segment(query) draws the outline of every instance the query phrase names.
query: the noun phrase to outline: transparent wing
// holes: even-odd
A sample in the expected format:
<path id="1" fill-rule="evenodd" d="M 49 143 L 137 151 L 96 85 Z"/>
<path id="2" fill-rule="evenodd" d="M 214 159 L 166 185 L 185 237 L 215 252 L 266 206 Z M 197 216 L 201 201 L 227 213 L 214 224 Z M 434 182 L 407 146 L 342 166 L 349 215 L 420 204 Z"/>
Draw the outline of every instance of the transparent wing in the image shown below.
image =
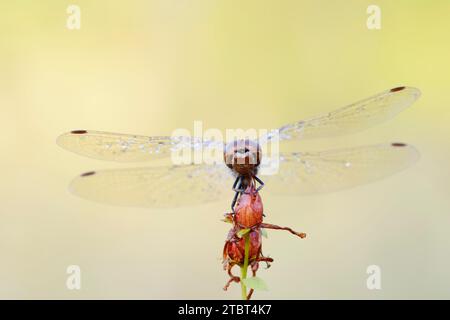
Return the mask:
<path id="1" fill-rule="evenodd" d="M 392 143 L 321 152 L 309 153 L 293 153 L 281 155 L 278 173 L 274 175 L 260 176 L 266 184 L 265 191 L 269 193 L 288 195 L 298 195 L 331 192 L 340 190 L 371 182 L 393 174 L 409 166 L 419 158 L 419 154 L 414 147 L 401 143 Z"/>
<path id="2" fill-rule="evenodd" d="M 75 194 L 86 199 L 107 204 L 123 206 L 144 207 L 173 207 L 199 204 L 224 199 L 228 199 L 234 195 L 231 189 L 233 177 L 229 169 L 224 165 L 198 165 L 154 167 L 108 170 L 87 172 L 74 179 L 69 188 Z"/>
<path id="3" fill-rule="evenodd" d="M 148 136 L 131 135 L 87 130 L 76 130 L 60 135 L 57 140 L 57 144 L 65 149 L 84 156 L 96 159 L 103 160 L 123 162 L 132 162 L 147 161 L 170 156 L 172 152 L 177 152 L 181 149 L 188 148 L 195 150 L 202 148 L 214 148 L 223 152 L 223 142 L 203 141 L 198 138 L 192 137 Z"/>
<path id="4" fill-rule="evenodd" d="M 296 139 L 302 139 L 328 137 L 342 135 L 357 132 L 378 124 L 390 119 L 409 106 L 420 97 L 420 90 L 410 87 L 398 87 L 383 92 L 361 101 L 352 104 L 331 112 L 306 120 L 292 123 L 279 128 L 279 140 Z M 270 140 L 274 133 L 268 135 L 265 139 Z"/>

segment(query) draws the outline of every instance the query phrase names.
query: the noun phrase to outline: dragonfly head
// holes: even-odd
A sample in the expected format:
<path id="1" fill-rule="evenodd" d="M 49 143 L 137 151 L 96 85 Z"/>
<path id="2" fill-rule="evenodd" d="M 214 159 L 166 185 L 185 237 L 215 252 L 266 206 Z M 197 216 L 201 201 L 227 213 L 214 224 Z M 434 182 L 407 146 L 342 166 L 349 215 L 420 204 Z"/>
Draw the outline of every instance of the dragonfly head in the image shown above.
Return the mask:
<path id="1" fill-rule="evenodd" d="M 260 164 L 261 160 L 261 149 L 258 143 L 254 141 L 246 139 L 244 140 L 236 140 L 227 144 L 224 151 L 224 160 L 227 166 L 231 169 L 237 173 L 241 175 L 251 175 L 256 174 L 257 169 Z"/>

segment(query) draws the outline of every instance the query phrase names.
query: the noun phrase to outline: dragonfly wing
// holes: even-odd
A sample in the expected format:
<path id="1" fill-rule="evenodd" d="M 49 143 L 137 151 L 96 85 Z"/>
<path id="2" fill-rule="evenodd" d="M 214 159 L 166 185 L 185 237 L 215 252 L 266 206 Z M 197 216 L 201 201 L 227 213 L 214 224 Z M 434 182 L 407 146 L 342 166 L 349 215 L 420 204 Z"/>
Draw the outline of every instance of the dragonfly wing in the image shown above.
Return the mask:
<path id="1" fill-rule="evenodd" d="M 280 140 L 318 138 L 342 135 L 357 132 L 378 124 L 392 118 L 409 106 L 420 97 L 420 91 L 412 87 L 398 87 L 383 92 L 361 101 L 352 104 L 331 112 L 306 120 L 292 123 L 279 128 L 279 136 Z M 270 133 L 267 139 L 271 138 Z"/>
<path id="2" fill-rule="evenodd" d="M 231 185 L 233 178 L 228 168 L 224 164 L 220 165 L 198 165 L 176 166 L 148 167 L 87 172 L 74 179 L 69 187 L 74 194 L 86 199 L 107 204 L 123 206 L 142 207 L 173 207 L 199 204 L 232 197 Z"/>
<path id="3" fill-rule="evenodd" d="M 332 192 L 372 182 L 400 171 L 415 162 L 420 156 L 414 147 L 401 143 L 392 143 L 352 148 L 309 153 L 293 153 L 281 155 L 278 173 L 261 177 L 266 184 L 268 193 L 288 195 L 299 195 Z"/>
<path id="4" fill-rule="evenodd" d="M 216 148 L 223 153 L 223 142 L 203 141 L 199 138 L 183 136 L 178 137 L 164 136 L 144 136 L 114 133 L 86 130 L 76 130 L 60 135 L 57 140 L 57 144 L 63 148 L 83 156 L 101 160 L 124 162 L 132 162 L 147 161 L 170 156 L 173 152 L 177 152 L 183 149 L 188 148 L 195 151 L 201 148 Z"/>

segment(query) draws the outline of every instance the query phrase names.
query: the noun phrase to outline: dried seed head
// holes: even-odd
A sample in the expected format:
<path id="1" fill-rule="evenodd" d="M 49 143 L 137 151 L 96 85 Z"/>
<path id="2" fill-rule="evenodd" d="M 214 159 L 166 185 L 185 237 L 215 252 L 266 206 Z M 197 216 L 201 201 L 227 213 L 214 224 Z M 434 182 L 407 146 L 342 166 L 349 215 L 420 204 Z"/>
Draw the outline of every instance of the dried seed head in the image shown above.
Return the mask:
<path id="1" fill-rule="evenodd" d="M 235 210 L 235 221 L 240 227 L 245 228 L 251 228 L 259 224 L 263 221 L 263 206 L 261 198 L 259 194 L 256 190 L 252 183 L 240 197 Z"/>
<path id="2" fill-rule="evenodd" d="M 235 233 L 232 239 L 229 237 L 225 244 L 223 255 L 224 261 L 228 261 L 232 264 L 236 264 L 241 265 L 244 263 L 245 251 L 245 237 L 239 238 L 235 235 L 239 229 L 234 227 L 231 232 Z M 258 258 L 261 248 L 262 239 L 260 229 L 254 229 L 256 230 L 251 230 L 248 234 L 250 238 L 249 257 L 249 262 L 251 262 Z"/>

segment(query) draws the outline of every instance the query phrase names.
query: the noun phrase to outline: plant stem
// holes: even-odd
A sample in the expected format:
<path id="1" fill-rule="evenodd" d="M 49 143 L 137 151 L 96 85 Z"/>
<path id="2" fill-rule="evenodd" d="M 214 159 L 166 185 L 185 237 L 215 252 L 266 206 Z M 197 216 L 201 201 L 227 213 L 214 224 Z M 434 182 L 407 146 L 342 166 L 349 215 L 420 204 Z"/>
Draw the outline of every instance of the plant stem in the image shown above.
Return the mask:
<path id="1" fill-rule="evenodd" d="M 247 300 L 247 289 L 245 285 L 242 280 L 247 278 L 247 273 L 249 258 L 250 239 L 249 232 L 244 235 L 245 242 L 244 259 L 244 263 L 242 267 L 241 265 L 241 280 L 242 298 L 243 300 Z"/>

